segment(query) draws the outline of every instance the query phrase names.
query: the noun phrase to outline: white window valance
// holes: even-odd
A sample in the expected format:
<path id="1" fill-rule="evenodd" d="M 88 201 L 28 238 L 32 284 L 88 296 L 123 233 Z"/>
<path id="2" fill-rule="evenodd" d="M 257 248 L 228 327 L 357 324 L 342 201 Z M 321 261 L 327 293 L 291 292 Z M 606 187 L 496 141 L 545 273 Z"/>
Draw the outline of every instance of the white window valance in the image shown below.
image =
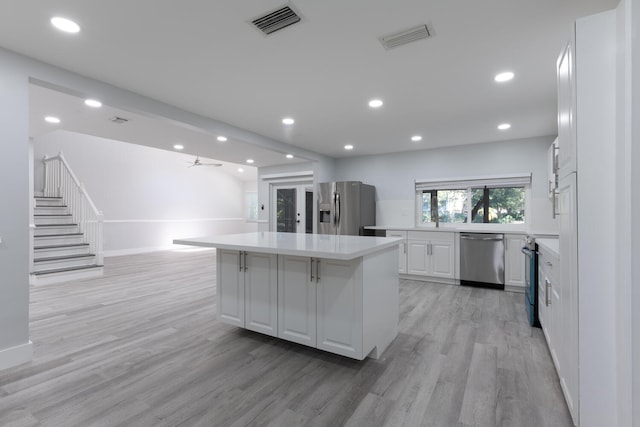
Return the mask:
<path id="1" fill-rule="evenodd" d="M 482 188 L 486 186 L 487 188 L 508 187 L 527 187 L 531 185 L 532 173 L 526 174 L 500 175 L 442 179 L 425 179 L 415 180 L 415 187 L 416 191 L 434 190 L 461 190 L 469 188 Z"/>

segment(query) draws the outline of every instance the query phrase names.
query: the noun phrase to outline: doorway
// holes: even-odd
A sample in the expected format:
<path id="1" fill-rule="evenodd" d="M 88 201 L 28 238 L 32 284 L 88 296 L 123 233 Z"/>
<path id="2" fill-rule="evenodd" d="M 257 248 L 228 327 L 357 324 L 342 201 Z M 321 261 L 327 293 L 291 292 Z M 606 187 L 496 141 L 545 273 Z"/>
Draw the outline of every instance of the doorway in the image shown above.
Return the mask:
<path id="1" fill-rule="evenodd" d="M 272 231 L 280 232 L 301 233 L 313 233 L 313 189 L 312 184 L 300 183 L 271 184 L 271 227 Z"/>

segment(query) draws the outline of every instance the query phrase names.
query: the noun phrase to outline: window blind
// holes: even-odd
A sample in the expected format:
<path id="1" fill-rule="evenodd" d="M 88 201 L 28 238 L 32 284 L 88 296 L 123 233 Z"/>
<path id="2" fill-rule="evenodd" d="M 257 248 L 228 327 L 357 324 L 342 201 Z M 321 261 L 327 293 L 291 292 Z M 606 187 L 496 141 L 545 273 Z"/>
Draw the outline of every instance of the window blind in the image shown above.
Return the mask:
<path id="1" fill-rule="evenodd" d="M 486 186 L 487 188 L 508 187 L 526 187 L 531 185 L 532 173 L 527 174 L 499 175 L 490 176 L 444 179 L 437 179 L 439 180 L 427 179 L 415 180 L 415 191 L 436 190 L 463 190 L 469 188 L 482 188 Z"/>

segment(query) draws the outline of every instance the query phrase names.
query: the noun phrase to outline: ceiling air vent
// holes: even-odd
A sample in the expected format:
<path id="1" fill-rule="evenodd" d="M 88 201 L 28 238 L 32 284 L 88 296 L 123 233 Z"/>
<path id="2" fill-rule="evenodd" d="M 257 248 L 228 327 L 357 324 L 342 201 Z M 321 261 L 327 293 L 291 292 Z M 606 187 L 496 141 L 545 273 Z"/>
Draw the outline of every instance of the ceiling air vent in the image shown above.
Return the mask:
<path id="1" fill-rule="evenodd" d="M 129 119 L 124 118 L 116 116 L 114 116 L 108 119 L 114 123 L 121 124 L 125 123 L 129 121 Z"/>
<path id="2" fill-rule="evenodd" d="M 429 38 L 431 34 L 427 25 L 423 24 L 403 31 L 379 37 L 380 42 L 387 50 L 422 39 Z"/>
<path id="3" fill-rule="evenodd" d="M 300 21 L 301 19 L 300 15 L 295 12 L 290 6 L 285 6 L 283 7 L 264 15 L 256 18 L 249 22 L 266 35 L 268 35 L 287 27 Z"/>

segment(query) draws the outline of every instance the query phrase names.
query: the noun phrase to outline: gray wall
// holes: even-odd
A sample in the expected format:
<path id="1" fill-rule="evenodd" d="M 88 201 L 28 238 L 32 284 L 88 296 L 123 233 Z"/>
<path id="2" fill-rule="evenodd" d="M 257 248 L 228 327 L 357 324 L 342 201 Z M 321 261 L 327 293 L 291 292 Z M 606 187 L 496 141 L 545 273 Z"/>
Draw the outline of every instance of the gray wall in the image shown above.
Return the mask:
<path id="1" fill-rule="evenodd" d="M 46 155 L 53 156 L 62 151 L 77 177 L 84 185 L 97 207 L 104 215 L 104 245 L 105 255 L 141 252 L 169 248 L 173 239 L 187 237 L 255 231 L 256 223 L 246 223 L 244 209 L 245 183 L 220 168 L 207 166 L 187 167 L 194 157 L 190 155 L 60 130 L 35 138 L 34 144 L 35 180 L 35 192 L 42 191 L 44 183 L 42 158 Z M 253 174 L 255 179 L 256 169 L 245 167 L 246 174 Z"/>
<path id="2" fill-rule="evenodd" d="M 29 174 L 28 103 L 28 78 L 19 65 L 4 62 L 0 55 L 0 141 L 0 237 L 2 241 L 0 245 L 0 368 L 10 363 L 6 359 L 7 349 L 14 347 L 28 345 L 29 257 Z"/>
<path id="3" fill-rule="evenodd" d="M 532 207 L 531 211 L 532 231 L 541 232 L 557 232 L 557 225 L 551 218 L 551 204 L 547 198 L 547 151 L 556 136 L 548 136 L 521 140 L 476 144 L 463 146 L 380 155 L 338 159 L 336 163 L 336 180 L 358 180 L 376 186 L 378 205 L 378 224 L 383 225 L 395 225 L 408 226 L 414 224 L 414 180 L 419 179 L 435 179 L 515 173 L 532 173 Z M 384 223 L 388 220 L 397 223 Z"/>

